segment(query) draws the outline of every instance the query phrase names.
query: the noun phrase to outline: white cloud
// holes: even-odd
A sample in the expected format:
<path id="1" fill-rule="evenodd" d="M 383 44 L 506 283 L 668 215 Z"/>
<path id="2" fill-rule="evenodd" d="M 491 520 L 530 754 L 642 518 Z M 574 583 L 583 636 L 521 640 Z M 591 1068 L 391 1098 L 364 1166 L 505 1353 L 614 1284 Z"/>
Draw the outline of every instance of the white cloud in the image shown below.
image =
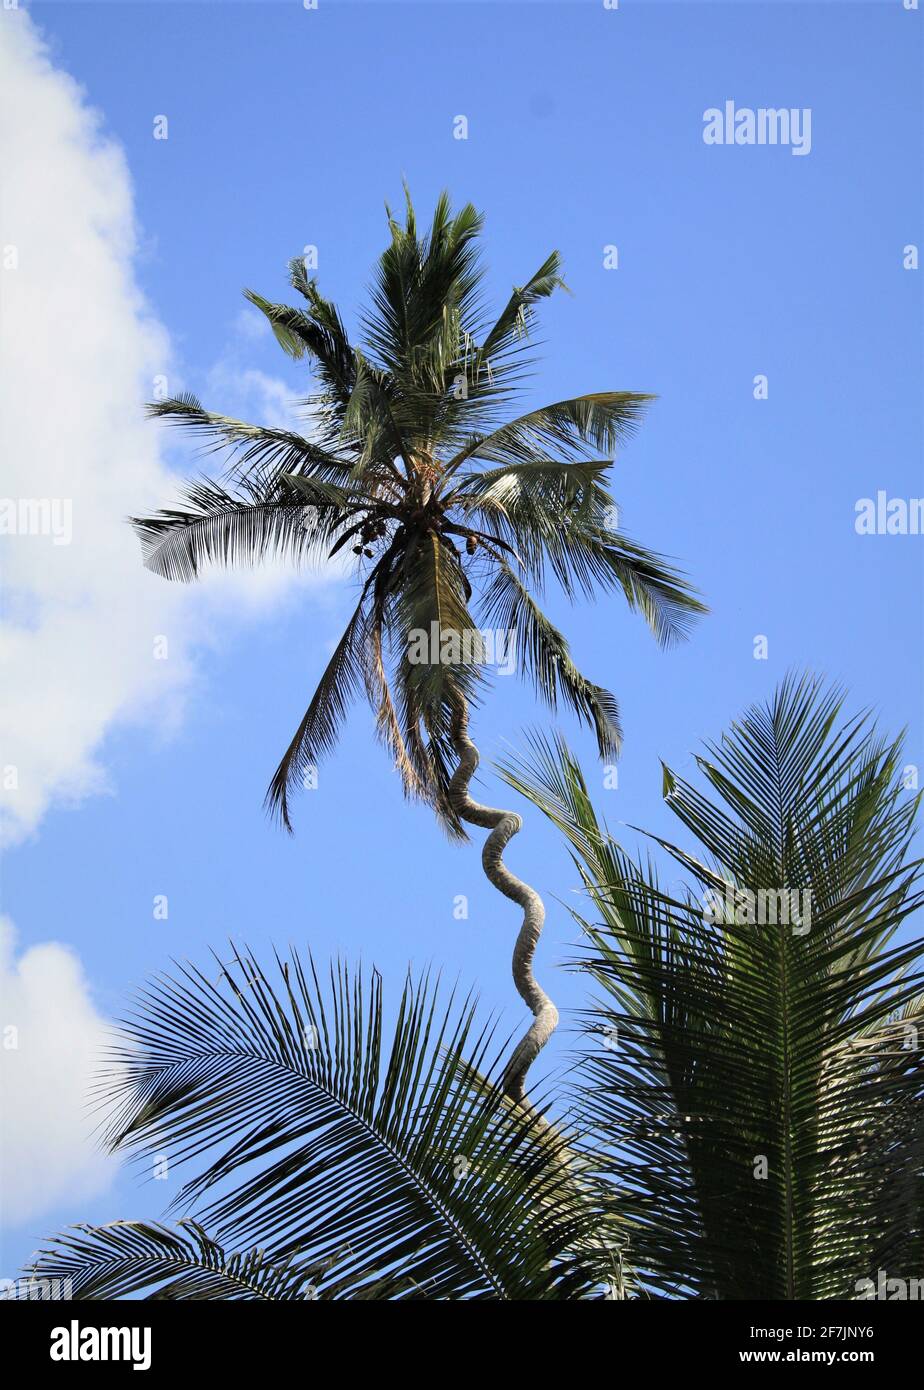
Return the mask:
<path id="1" fill-rule="evenodd" d="M 3 837 L 10 843 L 32 834 L 49 806 L 103 791 L 109 785 L 100 745 L 114 723 L 129 720 L 175 721 L 192 673 L 191 654 L 215 627 L 246 618 L 293 587 L 293 576 L 271 568 L 250 576 L 221 576 L 189 589 L 170 585 L 141 569 L 139 545 L 123 518 L 165 505 L 175 493 L 175 480 L 164 463 L 165 431 L 143 420 L 142 403 L 152 395 L 155 376 L 177 377 L 166 332 L 145 304 L 132 272 L 137 238 L 129 173 L 122 152 L 102 134 L 100 120 L 73 79 L 52 66 L 37 29 L 25 13 L 9 11 L 0 26 L 0 162 L 3 174 L 0 364 L 0 446 L 4 459 L 3 497 L 14 500 L 20 520 L 22 499 L 56 500 L 59 512 L 46 511 L 44 529 L 70 535 L 69 543 L 56 543 L 54 534 L 4 535 L 5 620 L 0 628 L 0 661 L 6 667 L 0 769 Z M 217 364 L 212 381 L 230 388 L 221 406 L 229 414 L 243 403 L 265 409 L 269 423 L 285 415 L 287 388 L 236 360 Z M 154 640 L 168 635 L 170 659 L 154 660 Z M 241 352 L 253 336 L 240 324 Z"/>
<path id="2" fill-rule="evenodd" d="M 107 1042 L 106 1025 L 93 1006 L 79 960 L 68 948 L 55 942 L 36 945 L 15 958 L 13 924 L 0 917 L 0 1094 L 6 1121 L 0 1129 L 0 1183 L 4 1224 L 25 1223 L 59 1203 L 88 1199 L 107 1188 L 115 1175 L 118 1161 L 104 1153 L 93 1133 L 97 1120 L 89 1103 L 89 1088 Z"/>

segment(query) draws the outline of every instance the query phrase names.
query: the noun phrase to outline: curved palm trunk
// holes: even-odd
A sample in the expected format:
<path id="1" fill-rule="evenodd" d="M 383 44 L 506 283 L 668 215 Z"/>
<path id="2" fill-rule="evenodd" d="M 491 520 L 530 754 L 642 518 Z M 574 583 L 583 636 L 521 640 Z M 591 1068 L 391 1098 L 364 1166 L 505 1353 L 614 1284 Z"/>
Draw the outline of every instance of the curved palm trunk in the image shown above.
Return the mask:
<path id="1" fill-rule="evenodd" d="M 514 1102 L 523 1103 L 528 1069 L 557 1026 L 559 1016 L 555 1005 L 536 980 L 531 966 L 545 917 L 544 905 L 538 893 L 511 873 L 501 859 L 508 841 L 521 829 L 522 818 L 514 812 L 487 807 L 475 802 L 469 795 L 469 784 L 479 762 L 478 750 L 468 735 L 468 702 L 462 701 L 457 707 L 453 725 L 453 744 L 460 761 L 449 785 L 449 798 L 456 813 L 464 822 L 490 829 L 482 851 L 482 864 L 487 877 L 497 890 L 520 905 L 523 911 L 523 920 L 513 952 L 512 973 L 517 990 L 534 1015 L 534 1021 L 514 1050 L 503 1076 L 503 1091 Z"/>

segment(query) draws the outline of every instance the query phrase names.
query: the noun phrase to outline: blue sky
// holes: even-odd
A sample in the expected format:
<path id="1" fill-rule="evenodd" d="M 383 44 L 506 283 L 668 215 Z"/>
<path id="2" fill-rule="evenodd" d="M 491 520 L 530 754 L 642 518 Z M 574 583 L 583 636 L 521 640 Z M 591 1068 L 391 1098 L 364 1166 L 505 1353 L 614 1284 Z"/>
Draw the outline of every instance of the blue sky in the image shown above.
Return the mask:
<path id="1" fill-rule="evenodd" d="M 133 273 L 171 342 L 170 388 L 194 390 L 212 409 L 236 411 L 248 371 L 301 394 L 305 378 L 244 316 L 243 285 L 282 300 L 287 259 L 317 245 L 321 287 L 353 321 L 385 232 L 383 200 L 400 203 L 403 176 L 423 211 L 443 187 L 484 209 L 491 290 L 499 301 L 557 246 L 572 296 L 560 295 L 542 313 L 543 362 L 527 393 L 534 404 L 600 388 L 652 391 L 660 398 L 616 466 L 613 486 L 629 534 L 680 560 L 713 609 L 686 646 L 665 654 L 615 598 L 573 609 L 550 597 L 583 669 L 618 695 L 627 739 L 616 791 L 604 791 L 590 736 L 562 718 L 613 828 L 622 820 L 672 834 L 658 759 L 688 770 L 690 752 L 795 667 L 809 667 L 849 686 L 851 707 L 873 706 L 887 731 L 908 725 L 908 763 L 922 764 L 921 536 L 857 536 L 854 504 L 864 496 L 921 497 L 921 276 L 902 267 L 902 247 L 921 242 L 921 15 L 898 4 L 596 4 L 342 4 L 321 0 L 317 12 L 291 4 L 32 4 L 55 65 L 77 78 L 128 162 L 141 236 Z M 482 880 L 477 847 L 450 847 L 425 810 L 407 805 L 361 705 L 316 790 L 301 797 L 292 841 L 264 819 L 262 794 L 348 613 L 349 584 L 286 591 L 245 623 L 219 621 L 195 642 L 195 674 L 168 732 L 142 719 L 113 718 L 97 752 L 110 788 L 69 808 L 54 798 L 34 832 L 5 856 L 4 903 L 22 948 L 52 939 L 74 948 L 101 1014 L 116 1013 L 127 989 L 174 956 L 200 959 L 231 936 L 374 961 L 396 990 L 406 966 L 434 962 L 480 991 L 512 1027 L 522 1018 L 508 974 L 516 917 Z M 564 907 L 576 880 L 563 848 L 534 813 L 507 855 L 512 867 L 546 894 L 550 917 L 537 970 L 563 1005 L 580 1004 L 582 984 L 555 971 L 576 938 Z M 44 1233 L 67 1221 L 158 1214 L 172 1193 L 124 1175 L 89 1199 L 63 1198 L 5 1232 L 0 1273 L 10 1273 Z M 731 99 L 739 106 L 812 108 L 812 150 L 703 144 L 703 111 Z M 514 680 L 499 680 L 474 729 L 486 762 L 547 716 Z M 511 801 L 486 768 L 483 799 Z M 469 920 L 453 919 L 455 895 L 469 895 Z M 156 894 L 169 896 L 169 920 L 153 919 Z M 618 246 L 619 270 L 604 269 L 604 246 Z M 469 139 L 452 138 L 456 115 L 468 116 Z M 152 121 L 164 114 L 170 138 L 154 140 Z M 754 400 L 755 375 L 767 375 L 768 399 Z M 753 657 L 756 636 L 767 636 L 768 659 Z"/>

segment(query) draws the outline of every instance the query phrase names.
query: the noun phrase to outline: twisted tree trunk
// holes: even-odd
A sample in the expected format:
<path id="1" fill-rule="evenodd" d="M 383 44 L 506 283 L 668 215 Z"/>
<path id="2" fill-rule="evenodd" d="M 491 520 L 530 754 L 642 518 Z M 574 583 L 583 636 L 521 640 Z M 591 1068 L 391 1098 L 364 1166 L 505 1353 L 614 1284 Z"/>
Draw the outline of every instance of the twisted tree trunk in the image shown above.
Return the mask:
<path id="1" fill-rule="evenodd" d="M 469 784 L 479 764 L 479 752 L 468 735 L 468 712 L 466 702 L 457 704 L 453 725 L 453 744 L 460 761 L 448 788 L 451 804 L 461 820 L 490 830 L 482 850 L 482 863 L 487 879 L 503 894 L 523 909 L 523 919 L 513 952 L 512 971 L 517 991 L 534 1015 L 534 1021 L 514 1050 L 503 1076 L 503 1092 L 514 1102 L 525 1106 L 525 1079 L 530 1066 L 557 1026 L 559 1016 L 555 1005 L 536 980 L 532 968 L 533 959 L 544 921 L 545 909 L 539 893 L 511 873 L 501 858 L 510 839 L 521 829 L 522 819 L 514 812 L 486 807 L 475 802 L 469 795 Z"/>

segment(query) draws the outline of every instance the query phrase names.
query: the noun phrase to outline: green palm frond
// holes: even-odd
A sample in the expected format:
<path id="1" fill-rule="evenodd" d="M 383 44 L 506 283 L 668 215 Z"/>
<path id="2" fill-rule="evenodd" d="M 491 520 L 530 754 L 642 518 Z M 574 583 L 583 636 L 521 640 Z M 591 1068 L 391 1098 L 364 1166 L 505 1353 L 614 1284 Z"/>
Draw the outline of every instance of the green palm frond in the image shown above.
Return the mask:
<path id="1" fill-rule="evenodd" d="M 444 660 L 443 639 L 468 633 L 478 649 L 471 654 L 479 657 L 481 640 L 475 636 L 478 630 L 468 607 L 469 586 L 453 543 L 429 531 L 407 550 L 401 584 L 396 587 L 393 604 L 393 622 L 398 648 L 406 653 L 407 670 L 403 679 L 411 707 L 419 709 L 421 719 L 427 719 L 432 713 L 451 706 L 458 691 L 472 698 L 480 666 L 461 660 Z M 429 660 L 414 662 L 412 648 L 413 634 L 425 634 L 429 650 Z"/>
<path id="2" fill-rule="evenodd" d="M 622 533 L 615 534 L 598 526 L 576 527 L 567 534 L 561 561 L 556 564 L 556 575 L 568 568 L 585 593 L 592 593 L 594 589 L 621 590 L 630 610 L 640 614 L 661 646 L 668 647 L 687 639 L 694 625 L 708 610 L 686 577 L 664 557 L 648 550 Z"/>
<path id="3" fill-rule="evenodd" d="M 312 476 L 335 483 L 349 481 L 351 464 L 295 432 L 255 425 L 205 410 L 194 396 L 187 394 L 155 402 L 148 406 L 149 418 L 165 418 L 169 423 L 183 428 L 204 439 L 204 451 L 208 453 L 224 452 L 231 462 L 230 474 L 237 481 L 273 486 L 281 475 L 291 473 Z"/>
<path id="4" fill-rule="evenodd" d="M 303 258 L 295 258 L 289 262 L 289 282 L 307 303 L 306 311 L 274 303 L 252 291 L 244 290 L 245 298 L 266 317 L 282 349 L 295 360 L 307 358 L 323 389 L 312 401 L 316 421 L 320 423 L 326 442 L 336 442 L 344 410 L 354 384 L 356 366 L 354 350 L 350 343 L 336 307 L 321 295 L 314 280 L 308 276 Z"/>
<path id="5" fill-rule="evenodd" d="M 127 1295 L 170 1280 L 159 1296 L 248 1296 L 231 1288 L 260 1250 L 254 1295 L 300 1297 L 298 1279 L 309 1277 L 320 1299 L 541 1299 L 598 1298 L 619 1247 L 604 1201 L 568 1156 L 576 1135 L 544 1127 L 502 1095 L 491 1026 L 477 1024 L 472 999 L 443 1001 L 429 979 L 408 980 L 390 1022 L 386 1021 L 380 977 L 333 966 L 326 987 L 295 952 L 266 972 L 251 952 L 235 950 L 215 978 L 188 965 L 148 985 L 127 1021 L 100 1086 L 111 1107 L 107 1133 L 110 1146 L 143 1162 L 153 1152 L 168 1155 L 172 1170 L 195 1169 L 173 1205 L 196 1208 L 192 1239 L 134 1224 L 63 1237 L 38 1260 L 33 1277 L 71 1276 L 76 1297 Z"/>
<path id="6" fill-rule="evenodd" d="M 689 876 L 686 891 L 667 892 L 650 858 L 630 858 L 596 816 L 581 770 L 562 742 L 535 741 L 529 760 L 508 760 L 504 776 L 547 814 L 568 838 L 589 904 L 576 915 L 586 933 L 587 953 L 580 963 L 603 991 L 588 1018 L 577 1103 L 583 1118 L 610 1146 L 603 1169 L 619 1187 L 621 1207 L 633 1228 L 629 1257 L 655 1293 L 725 1299 L 848 1299 L 880 1269 L 908 1278 L 924 1257 L 924 1067 L 921 1046 L 896 1045 L 919 1016 L 924 978 L 924 941 L 895 942 L 895 932 L 921 904 L 920 869 L 909 848 L 917 800 L 899 784 L 900 744 L 879 740 L 868 718 L 842 720 L 842 696 L 810 678 L 786 680 L 766 707 L 755 707 L 698 761 L 711 796 L 666 771 L 666 802 L 700 843 L 696 850 L 657 840 Z"/>
<path id="7" fill-rule="evenodd" d="M 355 355 L 355 373 L 352 388 L 340 419 L 340 444 L 353 450 L 354 460 L 351 477 L 360 481 L 368 472 L 375 478 L 377 465 L 380 470 L 383 465 L 392 472 L 399 487 L 404 486 L 399 473 L 389 461 L 393 455 L 399 455 L 406 460 L 408 447 L 400 428 L 389 390 L 390 384 L 386 376 L 357 351 Z"/>
<path id="8" fill-rule="evenodd" d="M 267 807 L 279 817 L 286 830 L 292 834 L 289 800 L 292 789 L 304 783 L 306 777 L 315 771 L 320 760 L 335 747 L 339 732 L 353 699 L 363 685 L 369 638 L 369 629 L 365 590 L 316 688 L 309 705 L 271 780 L 266 796 Z"/>
<path id="9" fill-rule="evenodd" d="M 554 403 L 531 411 L 484 436 L 475 436 L 448 462 L 447 471 L 452 474 L 468 459 L 473 458 L 504 466 L 547 459 L 551 450 L 563 452 L 568 460 L 587 460 L 592 451 L 612 453 L 636 431 L 647 404 L 654 398 L 647 394 L 613 391 L 592 393 Z"/>
<path id="10" fill-rule="evenodd" d="M 392 239 L 379 260 L 371 293 L 371 306 L 364 320 L 365 337 L 381 364 L 397 379 L 408 379 L 439 396 L 445 383 L 430 376 L 432 345 L 442 339 L 446 318 L 455 313 L 461 331 L 475 325 L 474 313 L 481 277 L 475 242 L 483 226 L 483 216 L 469 203 L 453 217 L 446 193 L 438 197 L 430 230 L 422 237 L 418 237 L 414 210 L 408 196 L 406 223 L 402 226 L 389 214 Z"/>
<path id="11" fill-rule="evenodd" d="M 488 534 L 494 532 L 508 543 L 529 576 L 537 582 L 542 582 L 545 559 L 549 557 L 564 576 L 566 592 L 571 591 L 568 567 L 557 562 L 567 544 L 567 535 L 592 522 L 600 504 L 601 491 L 597 482 L 609 465 L 605 462 L 562 463 L 555 461 L 538 460 L 533 462 L 468 474 L 458 478 L 448 501 L 458 506 L 464 519 L 480 518 Z"/>
<path id="12" fill-rule="evenodd" d="M 562 263 L 559 253 L 555 250 L 543 263 L 522 288 L 515 288 L 500 315 L 485 336 L 478 351 L 476 370 L 497 361 L 512 347 L 519 347 L 528 331 L 530 315 L 533 306 L 559 289 L 567 288 L 561 274 Z"/>
<path id="13" fill-rule="evenodd" d="M 269 301 L 254 291 L 244 290 L 244 297 L 264 315 L 270 325 L 277 342 L 290 357 L 297 360 L 310 353 L 315 342 L 316 330 L 312 319 L 305 311 Z"/>
<path id="14" fill-rule="evenodd" d="M 619 756 L 622 738 L 618 706 L 610 692 L 588 681 L 575 666 L 566 640 L 545 615 L 527 588 L 508 564 L 500 563 L 484 597 L 486 620 L 514 634 L 521 672 L 532 679 L 535 690 L 553 710 L 557 710 L 559 691 L 577 715 L 595 728 L 600 757 Z"/>
<path id="15" fill-rule="evenodd" d="M 269 555 L 298 562 L 321 559 L 357 503 L 351 491 L 319 479 L 283 478 L 272 491 L 243 483 L 233 492 L 207 480 L 188 485 L 182 492 L 179 506 L 132 521 L 142 542 L 145 565 L 166 579 L 189 582 L 210 564 L 230 566 L 262 564 Z"/>
<path id="16" fill-rule="evenodd" d="M 514 548 L 526 574 L 537 584 L 543 584 L 545 563 L 550 564 L 563 591 L 573 597 L 576 589 L 590 597 L 598 590 L 621 590 L 631 610 L 640 612 L 659 642 L 666 647 L 687 636 L 692 623 L 707 610 L 685 578 L 663 557 L 650 552 L 614 528 L 610 519 L 617 511 L 614 500 L 600 482 L 610 465 L 607 461 L 561 462 L 541 460 L 462 476 L 452 495 L 466 516 L 478 516 Z"/>
<path id="17" fill-rule="evenodd" d="M 260 1248 L 228 1254 L 195 1222 L 187 1218 L 175 1230 L 158 1223 L 118 1221 L 99 1226 L 80 1225 L 63 1232 L 39 1252 L 28 1274 L 34 1288 L 49 1283 L 78 1300 L 108 1300 L 141 1295 L 153 1301 L 285 1301 L 318 1297 L 316 1284 L 326 1273 L 322 1265 L 311 1269 L 293 1257 L 270 1262 Z M 22 1296 L 28 1297 L 31 1289 L 26 1285 Z"/>

